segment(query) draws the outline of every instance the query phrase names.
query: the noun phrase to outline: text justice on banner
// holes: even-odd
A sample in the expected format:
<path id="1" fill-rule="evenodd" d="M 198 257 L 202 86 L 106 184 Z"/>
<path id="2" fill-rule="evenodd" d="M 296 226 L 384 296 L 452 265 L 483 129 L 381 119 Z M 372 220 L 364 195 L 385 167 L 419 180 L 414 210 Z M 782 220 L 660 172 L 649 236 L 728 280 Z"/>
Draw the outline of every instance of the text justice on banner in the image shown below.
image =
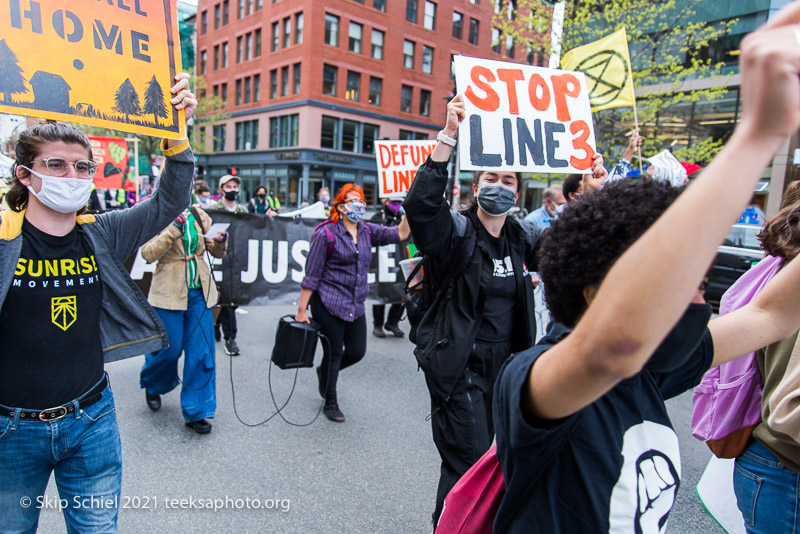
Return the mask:
<path id="1" fill-rule="evenodd" d="M 583 73 L 461 56 L 454 56 L 454 67 L 457 89 L 464 97 L 466 117 L 459 126 L 459 153 L 461 170 L 482 170 L 490 168 L 506 171 L 549 173 L 585 173 L 590 169 L 596 146 L 587 85 Z"/>
<path id="2" fill-rule="evenodd" d="M 379 197 L 384 198 L 399 196 L 403 196 L 407 193 L 419 167 L 424 163 L 435 147 L 437 140 L 382 140 L 375 142 L 375 146 L 378 175 Z"/>
<path id="3" fill-rule="evenodd" d="M 207 256 L 220 290 L 220 303 L 232 303 L 240 305 L 296 304 L 300 291 L 300 283 L 305 275 L 305 263 L 314 227 L 322 221 L 318 219 L 270 217 L 254 214 L 232 214 L 225 212 L 208 211 L 214 223 L 229 223 L 228 252 L 224 258 L 218 259 Z M 368 300 L 375 303 L 386 302 L 399 302 L 402 298 L 404 281 L 399 266 L 401 250 L 398 245 L 386 245 L 373 250 L 373 263 L 367 278 L 370 288 Z M 132 278 L 144 294 L 148 294 L 152 274 L 155 270 L 157 263 L 146 263 L 139 251 L 126 262 Z"/>
<path id="4" fill-rule="evenodd" d="M 171 90 L 180 61 L 180 52 L 176 0 L 97 0 L 77 2 L 73 0 L 0 0 L 0 112 L 4 112 L 86 124 L 141 134 L 178 139 L 185 137 L 184 110 L 177 110 L 170 104 Z"/>

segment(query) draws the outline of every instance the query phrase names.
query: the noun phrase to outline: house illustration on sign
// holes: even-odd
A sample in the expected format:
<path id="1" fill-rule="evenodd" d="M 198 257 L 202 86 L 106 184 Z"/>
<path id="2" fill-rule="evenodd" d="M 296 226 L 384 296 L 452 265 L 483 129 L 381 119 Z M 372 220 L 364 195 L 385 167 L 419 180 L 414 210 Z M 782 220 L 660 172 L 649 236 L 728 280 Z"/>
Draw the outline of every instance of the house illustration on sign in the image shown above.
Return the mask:
<path id="1" fill-rule="evenodd" d="M 70 104 L 70 100 L 69 91 L 72 89 L 60 75 L 50 73 L 42 71 L 36 71 L 30 79 L 30 84 L 33 90 L 34 96 L 33 106 L 37 109 L 65 113 L 69 112 Z"/>

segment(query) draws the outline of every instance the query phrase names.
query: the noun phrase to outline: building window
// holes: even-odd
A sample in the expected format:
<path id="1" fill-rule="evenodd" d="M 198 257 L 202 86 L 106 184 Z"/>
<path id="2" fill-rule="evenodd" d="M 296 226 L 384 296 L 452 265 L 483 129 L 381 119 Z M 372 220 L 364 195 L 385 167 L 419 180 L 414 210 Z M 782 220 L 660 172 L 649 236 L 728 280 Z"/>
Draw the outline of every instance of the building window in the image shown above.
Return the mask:
<path id="1" fill-rule="evenodd" d="M 246 0 L 247 2 L 247 15 L 249 15 L 253 13 L 254 12 L 253 5 L 254 4 L 253 0 Z"/>
<path id="2" fill-rule="evenodd" d="M 479 21 L 473 18 L 470 18 L 469 33 L 468 38 L 468 42 L 473 45 L 478 45 L 479 25 Z"/>
<path id="3" fill-rule="evenodd" d="M 235 105 L 240 105 L 242 102 L 242 80 L 238 78 L 235 82 Z"/>
<path id="4" fill-rule="evenodd" d="M 360 123 L 355 121 L 347 120 L 342 120 L 342 136 L 341 151 L 356 152 L 360 149 Z"/>
<path id="5" fill-rule="evenodd" d="M 283 66 L 281 69 L 281 96 L 285 96 L 288 94 L 289 80 L 289 66 Z"/>
<path id="6" fill-rule="evenodd" d="M 400 108 L 402 112 L 411 113 L 412 109 L 412 103 L 413 87 L 406 85 L 401 85 L 401 99 Z"/>
<path id="7" fill-rule="evenodd" d="M 243 59 L 243 36 L 238 36 L 237 39 L 237 46 L 236 61 L 237 63 L 241 63 Z"/>
<path id="8" fill-rule="evenodd" d="M 227 81 L 226 83 L 222 83 L 220 87 L 221 87 L 220 98 L 221 98 L 223 107 L 227 106 Z"/>
<path id="9" fill-rule="evenodd" d="M 506 38 L 506 54 L 508 58 L 512 58 L 513 60 L 515 53 L 515 49 L 514 45 L 513 36 L 509 34 Z"/>
<path id="10" fill-rule="evenodd" d="M 209 11 L 205 10 L 201 12 L 201 34 L 204 35 L 207 33 L 208 19 L 208 12 Z"/>
<path id="11" fill-rule="evenodd" d="M 353 71 L 348 71 L 347 76 L 347 85 L 345 97 L 348 100 L 360 101 L 360 92 L 361 74 L 357 72 Z"/>
<path id="12" fill-rule="evenodd" d="M 262 32 L 260 28 L 255 30 L 254 35 L 254 57 L 258 58 L 261 56 L 262 48 Z"/>
<path id="13" fill-rule="evenodd" d="M 420 95 L 419 114 L 423 116 L 430 116 L 431 91 L 427 90 L 420 90 Z"/>
<path id="14" fill-rule="evenodd" d="M 380 30 L 372 29 L 371 40 L 371 56 L 376 59 L 381 60 L 383 59 L 384 38 L 385 36 L 384 32 Z"/>
<path id="15" fill-rule="evenodd" d="M 360 54 L 362 50 L 362 39 L 363 27 L 360 23 L 350 22 L 349 25 L 349 34 L 348 47 L 349 51 Z"/>
<path id="16" fill-rule="evenodd" d="M 222 68 L 227 68 L 229 63 L 228 61 L 229 53 L 229 46 L 227 40 L 226 42 L 222 44 Z"/>
<path id="17" fill-rule="evenodd" d="M 286 48 L 290 46 L 291 42 L 291 17 L 286 17 L 283 21 L 283 47 Z"/>
<path id="18" fill-rule="evenodd" d="M 295 14 L 295 44 L 300 44 L 303 40 L 303 31 L 304 17 L 302 12 Z"/>
<path id="19" fill-rule="evenodd" d="M 236 150 L 249 150 L 256 149 L 258 144 L 258 119 L 248 121 L 238 122 L 235 124 L 236 132 Z"/>
<path id="20" fill-rule="evenodd" d="M 223 4 L 223 11 L 222 24 L 224 25 L 228 25 L 229 21 L 229 13 L 230 9 L 229 0 L 224 0 L 222 6 Z"/>
<path id="21" fill-rule="evenodd" d="M 240 19 L 244 18 L 245 10 L 245 0 L 238 0 L 238 18 Z"/>
<path id="22" fill-rule="evenodd" d="M 278 70 L 273 68 L 270 72 L 270 98 L 276 98 L 277 96 L 278 74 Z"/>
<path id="23" fill-rule="evenodd" d="M 279 49 L 279 22 L 272 22 L 272 42 L 271 51 L 274 52 Z"/>
<path id="24" fill-rule="evenodd" d="M 426 0 L 425 5 L 424 21 L 423 22 L 424 28 L 431 30 L 435 30 L 436 16 L 436 9 L 437 7 L 435 3 L 430 1 L 431 0 Z"/>
<path id="25" fill-rule="evenodd" d="M 219 29 L 221 20 L 221 8 L 220 4 L 216 4 L 214 10 L 215 17 L 214 20 L 214 27 L 215 29 Z"/>
<path id="26" fill-rule="evenodd" d="M 386 11 L 386 0 L 373 0 L 373 6 L 377 11 L 384 12 Z"/>
<path id="27" fill-rule="evenodd" d="M 244 78 L 243 104 L 249 104 L 251 101 L 251 77 L 250 76 Z"/>
<path id="28" fill-rule="evenodd" d="M 325 17 L 325 25 L 324 42 L 329 45 L 334 46 L 338 46 L 339 17 L 334 15 L 326 14 Z"/>
<path id="29" fill-rule="evenodd" d="M 255 74 L 253 77 L 253 102 L 260 102 L 260 74 Z"/>
<path id="30" fill-rule="evenodd" d="M 409 131 L 400 129 L 399 132 L 399 140 L 424 140 L 428 139 L 428 135 L 420 132 Z"/>
<path id="31" fill-rule="evenodd" d="M 368 153 L 366 154 L 374 153 L 374 141 L 378 138 L 379 134 L 379 127 L 376 125 L 365 123 L 363 125 L 363 141 L 361 151 L 363 153 Z"/>
<path id="32" fill-rule="evenodd" d="M 289 147 L 298 145 L 298 134 L 299 114 L 293 114 L 291 115 L 280 116 L 270 118 L 270 148 Z"/>
<path id="33" fill-rule="evenodd" d="M 417 23 L 417 4 L 418 0 L 406 0 L 407 5 L 406 8 L 406 20 L 413 23 Z"/>
<path id="34" fill-rule="evenodd" d="M 452 37 L 458 39 L 462 39 L 463 21 L 463 14 L 455 11 L 454 10 L 453 14 Z"/>
<path id="35" fill-rule="evenodd" d="M 403 65 L 405 68 L 414 69 L 414 64 L 415 44 L 413 41 L 405 40 L 404 45 L 403 54 L 404 52 L 403 61 Z"/>
<path id="36" fill-rule="evenodd" d="M 215 45 L 214 48 L 213 70 L 217 70 L 219 69 L 220 49 L 219 45 Z"/>
<path id="37" fill-rule="evenodd" d="M 295 63 L 293 66 L 293 93 L 296 94 L 300 93 L 301 87 L 301 63 Z"/>
<path id="38" fill-rule="evenodd" d="M 255 5 L 255 10 L 261 10 L 263 7 L 263 0 L 256 0 Z"/>
<path id="39" fill-rule="evenodd" d="M 422 54 L 422 73 L 432 74 L 432 68 L 434 52 L 433 48 L 423 45 Z"/>
<path id="40" fill-rule="evenodd" d="M 337 67 L 326 64 L 325 63 L 323 73 L 323 84 L 322 93 L 325 95 L 336 96 L 337 75 L 338 71 Z"/>
<path id="41" fill-rule="evenodd" d="M 207 54 L 207 50 L 202 50 L 200 56 L 200 73 L 202 74 L 206 74 Z"/>
<path id="42" fill-rule="evenodd" d="M 339 119 L 332 117 L 322 116 L 320 148 L 338 149 L 340 144 L 339 135 Z"/>
<path id="43" fill-rule="evenodd" d="M 496 53 L 500 54 L 501 52 L 500 34 L 500 30 L 496 28 L 492 28 L 492 43 L 491 50 Z"/>
<path id="44" fill-rule="evenodd" d="M 253 59 L 253 36 L 252 32 L 246 34 L 245 39 L 245 57 L 247 61 Z"/>
<path id="45" fill-rule="evenodd" d="M 226 125 L 213 125 L 213 150 L 216 152 L 225 151 L 226 131 Z"/>
<path id="46" fill-rule="evenodd" d="M 379 106 L 381 105 L 382 89 L 382 79 L 380 78 L 370 76 L 369 87 L 368 103 L 372 105 Z"/>

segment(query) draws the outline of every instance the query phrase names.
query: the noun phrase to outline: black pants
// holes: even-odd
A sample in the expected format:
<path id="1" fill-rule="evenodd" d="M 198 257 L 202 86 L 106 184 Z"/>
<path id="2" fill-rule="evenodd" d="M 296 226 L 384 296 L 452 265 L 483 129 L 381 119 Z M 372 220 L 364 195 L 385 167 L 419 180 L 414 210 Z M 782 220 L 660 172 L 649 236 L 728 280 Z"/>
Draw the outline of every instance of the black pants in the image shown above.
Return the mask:
<path id="1" fill-rule="evenodd" d="M 366 350 L 366 319 L 365 314 L 351 323 L 330 314 L 325 307 L 317 293 L 313 292 L 310 303 L 313 319 L 321 325 L 321 333 L 328 338 L 330 347 L 323 340 L 323 358 L 320 371 L 326 393 L 326 404 L 338 404 L 337 393 L 337 384 L 339 371 L 359 362 L 364 357 Z"/>
<path id="2" fill-rule="evenodd" d="M 223 336 L 226 341 L 230 339 L 236 339 L 237 333 L 237 321 L 235 311 L 238 306 L 222 305 L 220 308 L 220 312 L 216 323 L 221 326 Z"/>
<path id="3" fill-rule="evenodd" d="M 394 303 L 389 306 L 388 321 L 384 324 L 397 326 L 400 320 L 402 313 L 402 305 L 398 303 Z M 384 318 L 385 304 L 375 304 L 373 307 L 373 325 L 379 327 L 383 327 L 384 323 Z"/>
<path id="4" fill-rule="evenodd" d="M 441 399 L 432 397 L 431 404 L 431 418 L 433 439 L 442 460 L 433 521 L 435 526 L 442 512 L 444 499 L 458 480 L 491 446 L 494 436 L 492 412 L 493 386 L 499 369 L 510 354 L 511 346 L 510 342 L 487 343 L 475 342 L 466 367 L 447 402 Z"/>

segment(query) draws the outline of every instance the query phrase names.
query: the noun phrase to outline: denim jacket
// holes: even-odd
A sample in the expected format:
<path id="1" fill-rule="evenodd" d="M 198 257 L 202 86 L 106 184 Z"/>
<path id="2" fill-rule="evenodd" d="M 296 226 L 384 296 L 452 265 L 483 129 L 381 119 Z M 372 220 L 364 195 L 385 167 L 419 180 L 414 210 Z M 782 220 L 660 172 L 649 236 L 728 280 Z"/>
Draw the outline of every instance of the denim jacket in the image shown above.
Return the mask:
<path id="1" fill-rule="evenodd" d="M 98 264 L 102 289 L 100 321 L 100 335 L 105 363 L 160 350 L 169 346 L 165 328 L 144 296 L 131 279 L 123 262 L 143 244 L 168 225 L 189 205 L 194 166 L 194 157 L 187 141 L 172 149 L 167 149 L 164 141 L 161 147 L 167 159 L 158 188 L 151 198 L 128 209 L 108 212 L 98 215 L 82 215 L 77 217 L 78 231 L 86 238 Z M 11 284 L 22 247 L 22 227 L 25 211 L 17 212 L 5 210 L 0 215 L 0 309 Z"/>

